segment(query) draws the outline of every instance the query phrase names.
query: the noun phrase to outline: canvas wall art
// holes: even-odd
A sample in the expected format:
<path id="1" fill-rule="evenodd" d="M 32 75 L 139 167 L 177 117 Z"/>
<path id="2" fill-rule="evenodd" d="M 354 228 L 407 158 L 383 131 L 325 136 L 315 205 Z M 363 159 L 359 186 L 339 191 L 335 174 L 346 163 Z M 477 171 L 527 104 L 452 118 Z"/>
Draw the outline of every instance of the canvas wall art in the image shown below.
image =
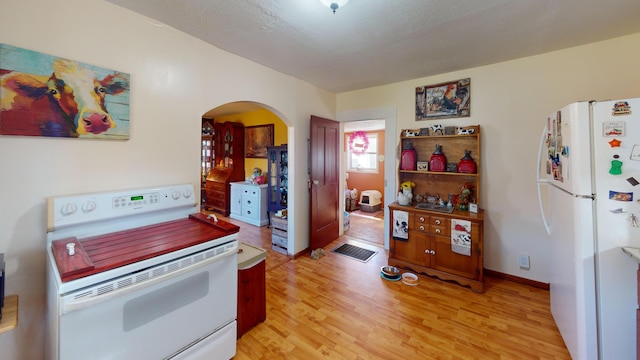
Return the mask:
<path id="1" fill-rule="evenodd" d="M 130 75 L 125 73 L 82 63 L 0 43 L 0 135 L 36 136 L 128 140 L 130 124 L 129 112 L 130 92 Z"/>
<path id="2" fill-rule="evenodd" d="M 432 85 L 424 86 L 416 88 L 416 120 L 424 120 L 450 118 L 465 117 L 470 117 L 470 111 L 471 98 L 470 89 L 470 78 L 466 78 L 460 80 Z"/>
<path id="3" fill-rule="evenodd" d="M 265 125 L 249 126 L 245 128 L 245 158 L 267 158 L 267 146 L 273 146 L 274 142 L 274 123 Z"/>

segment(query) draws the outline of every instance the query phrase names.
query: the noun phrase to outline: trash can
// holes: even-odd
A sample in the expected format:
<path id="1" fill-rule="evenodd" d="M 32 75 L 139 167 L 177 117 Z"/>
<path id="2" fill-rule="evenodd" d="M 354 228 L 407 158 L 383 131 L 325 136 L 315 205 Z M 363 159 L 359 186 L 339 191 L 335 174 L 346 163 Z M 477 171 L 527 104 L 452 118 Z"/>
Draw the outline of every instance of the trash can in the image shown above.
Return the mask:
<path id="1" fill-rule="evenodd" d="M 237 337 L 238 339 L 245 333 L 258 324 L 266 319 L 266 288 L 265 277 L 266 250 L 244 243 L 240 243 L 238 247 L 238 285 L 237 308 Z"/>

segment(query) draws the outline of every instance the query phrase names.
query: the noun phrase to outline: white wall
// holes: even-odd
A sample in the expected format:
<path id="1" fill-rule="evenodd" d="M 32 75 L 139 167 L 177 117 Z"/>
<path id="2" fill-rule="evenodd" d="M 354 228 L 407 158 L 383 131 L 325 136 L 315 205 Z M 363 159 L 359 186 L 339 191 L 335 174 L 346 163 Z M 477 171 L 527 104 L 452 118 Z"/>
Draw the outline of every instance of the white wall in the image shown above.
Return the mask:
<path id="1" fill-rule="evenodd" d="M 0 141 L 0 195 L 0 252 L 4 253 L 7 266 L 7 294 L 19 294 L 19 326 L 14 330 L 0 335 L 1 359 L 42 359 L 44 346 L 45 242 L 46 221 L 45 200 L 46 196 L 188 182 L 199 185 L 200 118 L 208 110 L 232 101 L 251 101 L 266 104 L 290 126 L 289 139 L 308 139 L 310 114 L 332 118 L 335 113 L 335 95 L 206 44 L 199 40 L 101 0 L 3 0 L 0 15 L 0 42 L 131 74 L 131 138 L 127 141 L 107 141 L 1 136 Z M 290 156 L 295 171 L 291 175 L 292 206 L 297 210 L 290 213 L 296 253 L 308 246 L 308 198 L 306 187 L 294 184 L 306 184 L 306 141 L 289 142 L 297 156 Z"/>
<path id="2" fill-rule="evenodd" d="M 425 127 L 432 123 L 471 125 L 480 124 L 482 133 L 481 172 L 481 208 L 485 208 L 485 268 L 541 282 L 549 282 L 547 262 L 549 243 L 538 210 L 535 174 L 538 144 L 544 121 L 549 114 L 569 103 L 582 100 L 640 97 L 640 34 L 629 36 L 541 55 L 430 77 L 338 94 L 338 114 L 355 109 L 397 107 L 397 134 L 403 129 Z M 444 120 L 415 121 L 415 87 L 460 79 L 471 78 L 471 117 Z M 530 271 L 521 270 L 518 265 L 518 254 L 531 255 Z"/>

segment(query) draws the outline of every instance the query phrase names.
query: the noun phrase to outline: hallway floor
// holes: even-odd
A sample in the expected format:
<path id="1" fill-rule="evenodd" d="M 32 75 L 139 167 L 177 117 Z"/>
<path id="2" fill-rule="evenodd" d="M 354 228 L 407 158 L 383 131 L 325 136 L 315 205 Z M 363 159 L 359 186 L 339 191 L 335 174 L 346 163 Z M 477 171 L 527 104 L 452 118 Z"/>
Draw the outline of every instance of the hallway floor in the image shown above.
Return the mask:
<path id="1" fill-rule="evenodd" d="M 350 213 L 350 228 L 343 234 L 346 236 L 382 247 L 384 244 L 384 212 L 381 211 L 379 214 L 374 217 L 367 213 L 363 213 L 358 211 L 354 211 Z"/>

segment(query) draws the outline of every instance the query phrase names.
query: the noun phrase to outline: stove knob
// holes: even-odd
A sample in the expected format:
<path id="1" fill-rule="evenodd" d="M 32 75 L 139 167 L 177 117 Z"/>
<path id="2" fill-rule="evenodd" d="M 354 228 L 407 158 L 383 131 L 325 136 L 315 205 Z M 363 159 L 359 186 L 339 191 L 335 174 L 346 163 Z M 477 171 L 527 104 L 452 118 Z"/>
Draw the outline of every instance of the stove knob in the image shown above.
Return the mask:
<path id="1" fill-rule="evenodd" d="M 82 207 L 82 211 L 85 213 L 88 213 L 96 209 L 97 205 L 95 201 L 91 200 L 85 202 Z"/>
<path id="2" fill-rule="evenodd" d="M 72 215 L 73 214 L 77 211 L 77 207 L 76 204 L 72 203 L 66 203 L 60 210 L 61 214 L 64 216 Z"/>
<path id="3" fill-rule="evenodd" d="M 183 196 L 188 199 L 189 198 L 193 195 L 191 189 L 185 189 L 183 192 Z"/>
<path id="4" fill-rule="evenodd" d="M 174 200 L 178 200 L 179 199 L 181 195 L 179 191 L 177 190 L 173 190 L 171 195 Z"/>

